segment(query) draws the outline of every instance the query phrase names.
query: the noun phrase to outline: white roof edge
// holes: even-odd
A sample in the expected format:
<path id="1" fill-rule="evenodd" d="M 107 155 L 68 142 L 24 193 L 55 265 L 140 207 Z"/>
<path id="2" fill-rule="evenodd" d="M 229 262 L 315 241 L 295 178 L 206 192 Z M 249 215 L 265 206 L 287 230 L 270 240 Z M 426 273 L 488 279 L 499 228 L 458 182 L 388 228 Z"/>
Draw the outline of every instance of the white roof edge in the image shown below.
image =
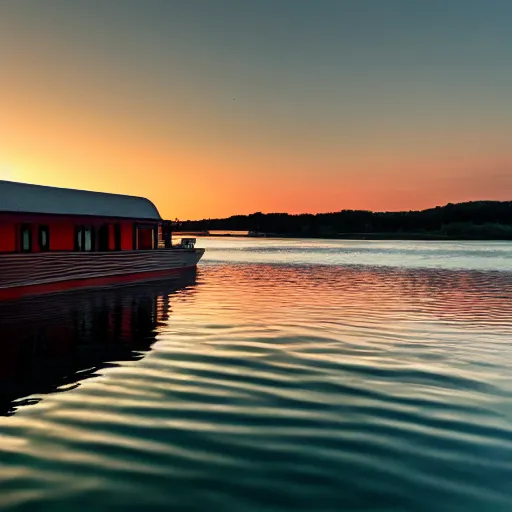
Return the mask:
<path id="1" fill-rule="evenodd" d="M 108 217 L 126 218 L 135 219 L 162 220 L 157 208 L 149 199 L 143 197 L 56 187 L 0 180 L 0 212 L 28 213 Z"/>

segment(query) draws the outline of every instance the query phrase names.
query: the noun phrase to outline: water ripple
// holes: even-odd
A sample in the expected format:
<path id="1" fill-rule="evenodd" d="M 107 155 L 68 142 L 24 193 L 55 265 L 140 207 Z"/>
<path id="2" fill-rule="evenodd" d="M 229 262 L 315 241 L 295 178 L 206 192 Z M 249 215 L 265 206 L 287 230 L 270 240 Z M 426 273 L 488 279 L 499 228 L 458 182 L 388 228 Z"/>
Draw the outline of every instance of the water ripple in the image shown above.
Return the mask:
<path id="1" fill-rule="evenodd" d="M 378 259 L 371 265 L 343 265 L 323 261 L 340 253 L 339 247 L 317 242 L 265 241 L 258 251 L 229 239 L 217 245 L 198 273 L 177 281 L 35 299 L 0 305 L 1 366 L 0 447 L 2 488 L 0 506 L 5 510 L 112 510 L 309 510 L 470 510 L 501 511 L 512 510 L 512 346 L 512 273 L 487 268 L 489 262 L 509 257 L 510 244 L 487 248 L 473 245 L 377 244 L 364 250 L 353 244 L 343 249 Z M 417 256 L 433 258 L 473 258 L 473 268 L 417 268 Z M 290 264 L 261 263 L 262 256 L 278 253 L 295 260 Z M 404 266 L 386 264 L 396 257 L 406 258 Z"/>

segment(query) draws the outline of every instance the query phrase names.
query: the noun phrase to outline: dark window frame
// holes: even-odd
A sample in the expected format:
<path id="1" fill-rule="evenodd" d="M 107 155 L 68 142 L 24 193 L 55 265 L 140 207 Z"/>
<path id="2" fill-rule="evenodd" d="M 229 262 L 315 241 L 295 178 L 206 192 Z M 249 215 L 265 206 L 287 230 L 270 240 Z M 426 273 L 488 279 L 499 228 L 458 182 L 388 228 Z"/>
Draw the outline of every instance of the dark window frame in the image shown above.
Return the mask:
<path id="1" fill-rule="evenodd" d="M 104 223 L 98 228 L 97 232 L 96 245 L 96 249 L 100 252 L 106 252 L 110 251 L 110 224 Z M 91 236 L 92 238 L 92 233 Z"/>
<path id="2" fill-rule="evenodd" d="M 50 230 L 48 225 L 39 225 L 38 230 L 38 242 L 39 250 L 42 252 L 49 252 L 50 250 Z M 46 246 L 43 246 L 43 242 L 42 238 L 43 232 L 46 232 Z"/>
<path id="3" fill-rule="evenodd" d="M 153 243 L 151 249 L 144 249 L 147 250 L 153 250 L 158 249 L 158 224 L 150 222 L 135 222 L 133 225 L 133 250 L 143 250 L 138 247 L 138 233 L 139 229 L 142 230 L 151 230 L 153 233 Z"/>
<path id="4" fill-rule="evenodd" d="M 74 251 L 81 252 L 83 251 L 84 243 L 83 244 L 84 238 L 84 226 L 82 225 L 76 225 L 75 227 L 74 242 Z M 79 244 L 79 240 L 80 238 L 80 242 Z"/>
<path id="5" fill-rule="evenodd" d="M 75 225 L 74 248 L 74 252 L 96 252 L 96 233 L 95 226 L 91 225 Z M 90 250 L 85 250 L 85 232 L 90 230 L 91 236 L 91 246 Z M 78 236 L 80 233 L 80 246 L 78 240 Z"/>
<path id="6" fill-rule="evenodd" d="M 21 224 L 20 227 L 19 232 L 20 238 L 19 245 L 19 249 L 21 253 L 32 253 L 33 251 L 33 243 L 32 239 L 33 233 L 32 226 L 29 224 Z M 29 236 L 29 247 L 25 249 L 23 245 L 23 233 L 28 230 Z"/>

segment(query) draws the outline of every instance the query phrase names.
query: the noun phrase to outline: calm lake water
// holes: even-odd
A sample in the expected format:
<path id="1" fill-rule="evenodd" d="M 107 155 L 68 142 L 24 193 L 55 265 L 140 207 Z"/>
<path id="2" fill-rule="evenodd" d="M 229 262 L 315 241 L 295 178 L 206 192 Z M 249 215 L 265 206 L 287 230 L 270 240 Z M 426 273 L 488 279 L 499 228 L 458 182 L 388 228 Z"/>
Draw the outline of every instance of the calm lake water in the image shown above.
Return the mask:
<path id="1" fill-rule="evenodd" d="M 208 251 L 197 272 L 173 281 L 40 298 L 0 305 L 0 509 L 9 510 L 95 511 L 100 510 L 279 511 L 313 510 L 438 511 L 512 511 L 512 243 L 367 242 L 218 238 L 198 240 Z"/>

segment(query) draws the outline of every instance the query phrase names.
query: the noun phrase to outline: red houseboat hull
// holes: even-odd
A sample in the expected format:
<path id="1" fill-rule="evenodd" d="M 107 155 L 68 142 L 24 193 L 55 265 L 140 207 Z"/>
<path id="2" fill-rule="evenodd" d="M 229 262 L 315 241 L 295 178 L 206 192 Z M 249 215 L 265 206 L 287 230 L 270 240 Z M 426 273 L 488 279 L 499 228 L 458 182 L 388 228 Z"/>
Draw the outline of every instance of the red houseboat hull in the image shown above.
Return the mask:
<path id="1" fill-rule="evenodd" d="M 0 254 L 0 300 L 13 300 L 31 295 L 60 292 L 83 288 L 94 288 L 108 286 L 115 284 L 157 279 L 195 268 L 205 249 L 196 248 L 192 249 L 171 248 L 169 249 L 121 251 L 117 252 L 57 252 L 18 254 Z"/>

